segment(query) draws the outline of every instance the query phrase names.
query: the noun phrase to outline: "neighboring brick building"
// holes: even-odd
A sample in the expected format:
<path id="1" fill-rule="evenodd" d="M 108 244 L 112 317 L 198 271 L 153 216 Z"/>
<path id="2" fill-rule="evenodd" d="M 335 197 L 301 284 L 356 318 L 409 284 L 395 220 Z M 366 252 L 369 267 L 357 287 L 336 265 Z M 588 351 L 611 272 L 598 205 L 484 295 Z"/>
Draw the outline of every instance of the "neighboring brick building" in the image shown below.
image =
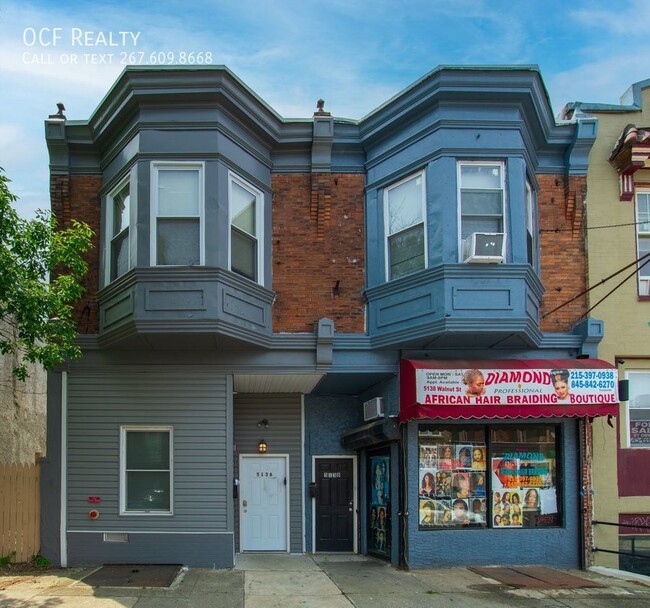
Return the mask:
<path id="1" fill-rule="evenodd" d="M 86 298 L 77 309 L 84 357 L 49 376 L 49 458 L 44 471 L 44 555 L 63 564 L 114 562 L 170 562 L 198 566 L 232 567 L 237 551 L 357 551 L 414 566 L 492 563 L 543 563 L 571 567 L 582 563 L 579 489 L 586 481 L 578 430 L 586 434 L 585 418 L 615 412 L 612 389 L 594 391 L 581 380 L 593 372 L 614 385 L 612 366 L 577 356 L 595 355 L 603 324 L 586 316 L 583 210 L 587 154 L 593 141 L 593 121 L 555 125 L 537 67 L 437 68 L 360 121 L 333 118 L 320 102 L 312 119 L 284 121 L 225 68 L 127 68 L 88 121 L 47 120 L 46 130 L 51 162 L 53 209 L 65 222 L 83 218 L 97 231 Z M 572 398 L 562 393 L 570 379 Z"/>

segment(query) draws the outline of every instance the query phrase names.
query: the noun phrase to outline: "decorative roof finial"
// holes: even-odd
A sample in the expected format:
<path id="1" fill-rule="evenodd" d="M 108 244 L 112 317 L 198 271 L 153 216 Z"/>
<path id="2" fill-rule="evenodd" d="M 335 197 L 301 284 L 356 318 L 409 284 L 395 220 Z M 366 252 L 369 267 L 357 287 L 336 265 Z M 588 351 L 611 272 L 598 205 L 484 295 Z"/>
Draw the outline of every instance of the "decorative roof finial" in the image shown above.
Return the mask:
<path id="1" fill-rule="evenodd" d="M 59 119 L 66 120 L 66 116 L 63 113 L 65 110 L 64 104 L 61 102 L 56 103 L 58 110 L 57 114 L 51 115 L 49 115 L 49 119 Z"/>
<path id="2" fill-rule="evenodd" d="M 330 116 L 330 113 L 324 110 L 324 106 L 325 102 L 322 98 L 317 101 L 317 111 L 313 114 L 316 116 Z"/>

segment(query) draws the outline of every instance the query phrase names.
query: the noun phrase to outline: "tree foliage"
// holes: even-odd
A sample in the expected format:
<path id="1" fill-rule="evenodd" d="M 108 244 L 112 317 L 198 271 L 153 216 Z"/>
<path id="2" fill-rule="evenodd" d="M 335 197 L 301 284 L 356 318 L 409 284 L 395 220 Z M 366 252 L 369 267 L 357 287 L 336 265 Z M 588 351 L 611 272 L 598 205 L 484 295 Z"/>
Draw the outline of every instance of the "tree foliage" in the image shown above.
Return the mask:
<path id="1" fill-rule="evenodd" d="M 39 363 L 50 369 L 66 359 L 81 357 L 81 351 L 75 343 L 76 330 L 73 318 L 73 304 L 82 296 L 84 289 L 81 282 L 88 269 L 83 255 L 91 246 L 92 230 L 84 223 L 73 221 L 71 227 L 57 231 L 56 219 L 48 212 L 39 211 L 34 219 L 22 219 L 11 205 L 18 198 L 9 191 L 9 180 L 0 167 L 0 319 L 4 320 L 15 330 L 9 334 L 0 334 L 0 353 L 15 355 L 17 362 L 12 373 L 23 381 L 27 376 L 27 363 Z"/>

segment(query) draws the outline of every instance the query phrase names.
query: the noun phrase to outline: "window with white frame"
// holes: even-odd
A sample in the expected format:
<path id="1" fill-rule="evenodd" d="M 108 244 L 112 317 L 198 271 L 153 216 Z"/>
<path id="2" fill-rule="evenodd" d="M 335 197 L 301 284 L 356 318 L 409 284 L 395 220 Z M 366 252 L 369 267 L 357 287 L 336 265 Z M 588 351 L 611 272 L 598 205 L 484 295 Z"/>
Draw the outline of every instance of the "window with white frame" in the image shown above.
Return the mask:
<path id="1" fill-rule="evenodd" d="M 387 187 L 384 191 L 384 200 L 386 235 L 387 269 L 388 280 L 392 280 L 425 268 L 427 263 L 426 254 L 425 197 L 425 180 L 423 171 Z"/>
<path id="2" fill-rule="evenodd" d="M 261 282 L 262 256 L 263 214 L 263 196 L 261 192 L 234 174 L 229 173 L 230 244 L 230 267 L 233 272 L 255 281 Z"/>
<path id="3" fill-rule="evenodd" d="M 204 190 L 203 165 L 199 163 L 155 163 L 152 168 L 152 197 L 153 203 L 152 222 L 153 220 L 151 245 L 152 257 L 152 265 L 178 265 L 182 266 L 203 264 L 203 226 Z"/>
<path id="4" fill-rule="evenodd" d="M 650 296 L 650 192 L 637 192 L 636 200 L 637 259 L 641 259 L 645 256 L 649 256 L 639 262 L 639 272 L 638 277 L 639 291 L 639 295 L 644 296 Z"/>
<path id="5" fill-rule="evenodd" d="M 650 448 L 650 370 L 648 371 L 628 371 L 626 375 L 629 382 L 629 399 L 627 409 L 628 417 L 628 445 L 632 448 Z"/>
<path id="6" fill-rule="evenodd" d="M 504 233 L 504 165 L 500 162 L 476 162 L 464 161 L 458 163 L 458 176 L 460 211 L 460 237 L 462 241 L 468 238 L 474 233 Z"/>
<path id="7" fill-rule="evenodd" d="M 171 514 L 173 510 L 172 465 L 172 427 L 140 426 L 122 426 L 121 431 L 121 489 L 120 514 Z"/>
<path id="8" fill-rule="evenodd" d="M 535 267 L 536 261 L 536 255 L 537 247 L 536 234 L 534 222 L 534 210 L 533 191 L 530 183 L 526 180 L 525 189 L 526 235 L 527 261 L 531 266 Z"/>
<path id="9" fill-rule="evenodd" d="M 130 215 L 130 181 L 125 181 L 108 198 L 108 223 L 110 227 L 109 235 L 110 239 L 108 261 L 109 266 L 108 273 L 110 282 L 114 280 L 125 273 L 130 267 L 129 235 Z"/>

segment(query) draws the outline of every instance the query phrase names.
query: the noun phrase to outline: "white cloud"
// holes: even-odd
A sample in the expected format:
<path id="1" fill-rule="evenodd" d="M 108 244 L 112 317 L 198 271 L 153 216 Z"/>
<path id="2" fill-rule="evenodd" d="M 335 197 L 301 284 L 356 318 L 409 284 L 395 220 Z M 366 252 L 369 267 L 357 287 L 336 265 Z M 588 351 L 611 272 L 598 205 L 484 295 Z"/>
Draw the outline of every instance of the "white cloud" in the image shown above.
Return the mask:
<path id="1" fill-rule="evenodd" d="M 620 98 L 633 83 L 648 78 L 647 67 L 638 61 L 635 55 L 626 54 L 617 56 L 609 56 L 604 59 L 585 63 L 568 70 L 547 77 L 546 82 L 553 104 L 554 111 L 558 113 L 567 102 L 578 101 L 595 103 L 620 104 Z"/>
<path id="2" fill-rule="evenodd" d="M 628 0 L 628 3 L 611 3 L 610 8 L 596 8 L 592 6 L 588 8 L 569 11 L 569 16 L 579 25 L 630 37 L 638 40 L 638 24 L 647 23 L 650 19 L 650 4 L 645 0 Z"/>

